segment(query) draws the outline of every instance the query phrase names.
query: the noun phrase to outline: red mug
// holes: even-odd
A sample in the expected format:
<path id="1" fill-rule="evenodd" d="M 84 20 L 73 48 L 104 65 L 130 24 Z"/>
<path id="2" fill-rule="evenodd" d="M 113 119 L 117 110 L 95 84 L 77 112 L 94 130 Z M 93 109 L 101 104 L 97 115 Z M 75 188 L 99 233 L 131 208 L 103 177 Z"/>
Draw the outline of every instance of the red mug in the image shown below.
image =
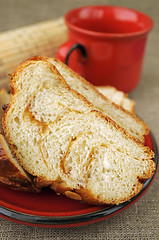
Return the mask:
<path id="1" fill-rule="evenodd" d="M 58 51 L 56 57 L 70 66 L 74 70 L 90 82 L 96 86 L 109 85 L 116 87 L 119 90 L 126 92 L 132 91 L 137 85 L 140 79 L 144 54 L 148 33 L 153 27 L 153 22 L 151 18 L 144 14 L 135 10 L 122 7 L 110 6 L 86 6 L 78 8 L 69 11 L 65 16 L 65 21 L 68 28 L 68 41 L 61 46 Z"/>

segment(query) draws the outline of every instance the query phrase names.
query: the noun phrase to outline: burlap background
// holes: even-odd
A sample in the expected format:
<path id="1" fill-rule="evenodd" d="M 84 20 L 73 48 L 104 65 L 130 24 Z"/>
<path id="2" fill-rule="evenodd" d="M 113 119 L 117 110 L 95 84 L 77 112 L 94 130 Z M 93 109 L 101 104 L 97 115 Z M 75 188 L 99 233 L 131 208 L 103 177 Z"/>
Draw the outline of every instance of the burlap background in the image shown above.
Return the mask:
<path id="1" fill-rule="evenodd" d="M 131 93 L 130 97 L 136 100 L 136 111 L 146 122 L 150 127 L 158 143 L 159 141 L 159 90 L 159 12 L 159 0 L 144 0 L 140 1 L 136 0 L 131 1 L 121 0 L 107 0 L 103 1 L 87 0 L 63 0 L 59 1 L 49 0 L 0 0 L 0 31 L 4 31 L 18 27 L 51 19 L 62 16 L 69 9 L 79 6 L 93 4 L 103 4 L 127 6 L 141 11 L 151 16 L 155 22 L 155 27 L 151 33 L 149 39 L 146 52 L 143 72 L 141 81 L 137 88 Z M 120 214 L 109 219 L 95 224 L 77 228 L 69 229 L 43 229 L 25 226 L 0 219 L 0 239 L 5 240 L 21 240 L 34 239 L 38 240 L 43 239 L 47 240 L 50 239 L 68 239 L 73 240 L 78 239 L 82 240 L 85 239 L 89 240 L 90 239 L 109 239 L 118 240 L 125 239 L 130 240 L 137 239 L 146 240 L 159 239 L 159 174 L 158 174 L 153 184 L 146 194 L 134 205 Z"/>

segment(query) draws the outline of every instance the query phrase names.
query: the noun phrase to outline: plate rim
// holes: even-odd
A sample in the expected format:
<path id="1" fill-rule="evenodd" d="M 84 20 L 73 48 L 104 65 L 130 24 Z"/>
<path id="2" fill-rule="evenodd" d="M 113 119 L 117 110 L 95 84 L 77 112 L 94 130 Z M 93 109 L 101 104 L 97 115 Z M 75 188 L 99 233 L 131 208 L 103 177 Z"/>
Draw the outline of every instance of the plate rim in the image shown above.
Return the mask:
<path id="1" fill-rule="evenodd" d="M 92 221 L 96 221 L 103 218 L 108 218 L 124 210 L 133 204 L 147 191 L 154 179 L 156 175 L 158 168 L 158 150 L 157 143 L 153 134 L 151 130 L 150 131 L 150 135 L 149 133 L 152 142 L 153 148 L 155 155 L 154 159 L 155 163 L 156 169 L 153 175 L 150 179 L 146 180 L 141 191 L 129 201 L 127 201 L 118 205 L 116 205 L 104 208 L 91 212 L 77 215 L 67 216 L 41 216 L 24 213 L 13 210 L 6 207 L 0 206 L 0 216 L 10 220 L 15 221 L 26 224 L 31 225 L 42 226 L 40 225 L 56 227 L 60 226 L 63 227 L 66 225 L 85 223 Z"/>

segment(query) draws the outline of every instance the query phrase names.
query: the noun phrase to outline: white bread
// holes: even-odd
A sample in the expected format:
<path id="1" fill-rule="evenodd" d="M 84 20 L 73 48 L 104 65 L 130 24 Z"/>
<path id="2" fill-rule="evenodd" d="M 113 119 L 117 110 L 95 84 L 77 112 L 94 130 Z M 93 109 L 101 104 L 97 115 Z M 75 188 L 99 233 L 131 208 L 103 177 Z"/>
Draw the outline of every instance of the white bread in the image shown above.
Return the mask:
<path id="1" fill-rule="evenodd" d="M 81 94 L 90 102 L 94 105 L 94 108 L 106 115 L 127 131 L 133 136 L 137 138 L 141 141 L 144 142 L 144 136 L 148 134 L 149 132 L 149 127 L 139 118 L 134 114 L 129 112 L 120 106 L 112 102 L 102 94 L 90 83 L 76 73 L 64 64 L 57 59 L 49 58 L 44 58 L 53 64 L 58 70 L 63 77 L 71 88 L 77 91 Z"/>
<path id="2" fill-rule="evenodd" d="M 15 190 L 26 191 L 39 191 L 33 184 L 33 182 L 29 175 L 25 172 L 16 160 L 12 155 L 4 138 L 1 134 L 0 137 L 0 183 L 4 185 L 6 185 Z M 132 99 L 127 98 L 126 94 L 116 90 L 114 87 L 106 86 L 104 87 L 97 87 L 97 89 L 101 92 L 109 99 L 113 101 L 117 104 L 123 106 L 124 103 L 127 99 L 127 102 L 126 109 L 131 112 L 133 112 L 134 107 L 134 103 Z M 2 124 L 2 117 L 4 112 L 3 108 L 8 105 L 11 100 L 12 95 L 8 93 L 5 89 L 1 89 L 0 92 L 0 132 L 3 133 Z M 72 191 L 65 191 L 70 189 L 63 183 L 58 183 L 58 190 L 63 192 L 63 188 L 64 190 L 66 195 L 74 199 L 78 199 L 78 201 L 81 197 L 77 197 L 77 193 L 73 193 Z M 43 181 L 43 179 L 36 178 L 34 180 L 37 186 L 41 188 L 45 186 L 49 185 L 49 182 Z M 56 186 L 57 189 L 57 184 L 54 183 L 54 187 Z M 53 189 L 53 184 L 52 187 Z"/>
<path id="3" fill-rule="evenodd" d="M 151 177 L 155 169 L 155 165 L 153 161 L 154 153 L 148 148 L 118 125 L 109 117 L 94 109 L 94 105 L 68 85 L 55 66 L 42 57 L 34 57 L 20 65 L 16 71 L 12 74 L 11 85 L 13 96 L 8 109 L 3 118 L 3 124 L 4 132 L 11 150 L 15 155 L 17 159 L 24 169 L 37 178 L 37 182 L 52 184 L 52 188 L 57 192 L 61 192 L 70 197 L 94 204 L 118 204 L 131 198 L 139 192 L 143 185 L 143 181 Z"/>
<path id="4" fill-rule="evenodd" d="M 127 97 L 129 96 L 123 92 L 118 90 L 114 87 L 110 86 L 100 86 L 102 87 L 97 87 L 97 90 L 110 100 L 116 104 L 119 105 L 128 111 L 132 113 L 134 112 L 135 105 L 135 101 Z"/>

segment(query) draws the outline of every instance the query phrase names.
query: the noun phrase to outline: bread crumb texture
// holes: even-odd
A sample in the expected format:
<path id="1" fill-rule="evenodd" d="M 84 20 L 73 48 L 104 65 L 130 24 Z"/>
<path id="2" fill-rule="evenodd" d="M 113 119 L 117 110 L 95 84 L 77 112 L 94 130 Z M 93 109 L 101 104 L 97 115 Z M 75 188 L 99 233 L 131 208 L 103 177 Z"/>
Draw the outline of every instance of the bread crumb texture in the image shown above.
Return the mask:
<path id="1" fill-rule="evenodd" d="M 62 193 L 74 199 L 82 200 L 88 203 L 99 204 L 118 204 L 131 198 L 141 190 L 144 181 L 152 176 L 155 168 L 153 160 L 154 154 L 150 149 L 132 137 L 112 120 L 101 112 L 82 95 L 75 91 L 69 86 L 53 64 L 42 58 L 35 58 L 25 62 L 16 70 L 12 76 L 11 84 L 13 96 L 8 110 L 5 114 L 3 120 L 4 131 L 11 149 L 19 162 L 25 170 L 36 177 L 52 184 L 52 188 L 58 192 L 58 183 L 61 183 Z"/>

